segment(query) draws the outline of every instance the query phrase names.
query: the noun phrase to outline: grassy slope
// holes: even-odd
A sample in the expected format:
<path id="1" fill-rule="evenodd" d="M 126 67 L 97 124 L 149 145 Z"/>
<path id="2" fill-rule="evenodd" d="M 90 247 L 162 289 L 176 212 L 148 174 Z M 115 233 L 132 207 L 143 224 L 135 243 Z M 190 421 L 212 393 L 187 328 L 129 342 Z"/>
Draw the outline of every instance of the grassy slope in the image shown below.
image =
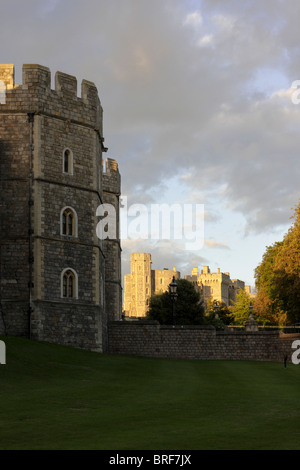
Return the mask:
<path id="1" fill-rule="evenodd" d="M 0 365 L 0 449 L 83 449 L 130 450 L 263 449 L 300 449 L 299 411 L 300 366 L 289 364 L 286 369 L 279 363 L 235 361 L 198 361 L 151 359 L 123 356 L 103 355 L 19 338 L 1 337 L 6 343 L 6 365 Z"/>

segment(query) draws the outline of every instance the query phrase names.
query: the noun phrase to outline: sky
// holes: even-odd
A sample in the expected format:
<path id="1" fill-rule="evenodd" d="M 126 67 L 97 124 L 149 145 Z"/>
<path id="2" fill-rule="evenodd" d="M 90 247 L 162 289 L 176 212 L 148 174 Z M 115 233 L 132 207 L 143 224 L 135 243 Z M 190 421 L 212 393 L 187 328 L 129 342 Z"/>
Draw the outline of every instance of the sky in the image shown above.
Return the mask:
<path id="1" fill-rule="evenodd" d="M 294 82 L 300 80 L 299 39 L 300 2 L 289 0 L 242 1 L 238 0 L 78 0 L 0 0 L 1 63 L 15 63 L 17 85 L 22 83 L 22 65 L 28 63 L 41 64 L 51 69 L 53 89 L 55 71 L 61 71 L 77 77 L 79 97 L 81 80 L 86 79 L 96 84 L 104 111 L 103 127 L 107 157 L 117 159 L 122 180 L 122 195 L 126 197 L 127 207 L 142 203 L 150 215 L 154 204 L 179 204 L 184 214 L 184 203 L 192 208 L 195 222 L 197 216 L 196 207 L 203 208 L 203 240 L 192 248 L 187 248 L 187 240 L 174 237 L 153 239 L 151 237 L 137 238 L 130 232 L 122 236 L 122 275 L 130 272 L 130 254 L 134 252 L 151 252 L 153 269 L 177 268 L 183 276 L 191 273 L 193 266 L 209 265 L 212 271 L 229 272 L 232 279 L 239 279 L 254 287 L 254 269 L 260 262 L 267 246 L 281 240 L 292 223 L 291 219 L 300 196 L 298 155 L 300 148 L 300 104 L 294 99 L 297 88 Z M 139 219 L 133 216 L 127 219 L 136 224 Z"/>

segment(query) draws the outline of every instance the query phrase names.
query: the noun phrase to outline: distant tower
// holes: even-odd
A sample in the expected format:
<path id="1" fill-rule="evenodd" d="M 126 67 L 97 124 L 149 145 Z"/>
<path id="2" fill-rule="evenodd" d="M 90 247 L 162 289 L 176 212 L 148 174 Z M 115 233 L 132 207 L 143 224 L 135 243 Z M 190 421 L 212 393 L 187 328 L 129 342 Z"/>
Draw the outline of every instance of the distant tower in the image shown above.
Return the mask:
<path id="1" fill-rule="evenodd" d="M 102 153 L 107 150 L 103 143 L 102 116 L 103 112 L 95 85 L 84 79 L 81 84 L 81 97 L 77 97 L 77 81 L 75 77 L 59 72 L 55 76 L 55 90 L 51 89 L 51 71 L 45 66 L 24 64 L 22 85 L 14 86 L 14 70 L 12 65 L 0 65 L 0 81 L 7 84 L 5 100 L 0 103 L 1 221 L 1 293 L 2 320 L 0 329 L 10 335 L 16 335 L 98 351 L 106 350 L 106 320 L 118 315 L 118 300 L 113 301 L 111 297 L 120 298 L 120 288 L 115 288 L 107 300 L 106 280 L 120 286 L 120 249 L 117 235 L 116 249 L 111 248 L 113 241 L 99 240 L 96 231 L 98 220 L 96 216 L 97 207 L 108 200 L 109 192 L 118 212 L 117 200 L 120 192 L 119 176 L 116 164 L 108 165 L 108 171 L 103 176 Z"/>
<path id="2" fill-rule="evenodd" d="M 161 294 L 167 291 L 169 291 L 169 285 L 172 281 L 174 275 L 175 279 L 180 279 L 180 272 L 176 270 L 176 267 L 174 266 L 172 271 L 166 268 L 162 270 L 152 270 L 152 293 L 155 294 Z"/>
<path id="3" fill-rule="evenodd" d="M 151 295 L 151 255 L 147 253 L 133 253 L 130 260 L 131 266 L 131 273 L 125 276 L 124 308 L 126 315 L 132 317 L 145 317 L 147 313 L 149 306 Z"/>
<path id="4" fill-rule="evenodd" d="M 131 274 L 126 274 L 124 277 L 124 305 L 125 315 L 131 317 L 145 317 L 149 308 L 151 295 L 161 294 L 169 290 L 169 285 L 172 281 L 173 277 L 176 279 L 180 279 L 180 272 L 176 270 L 175 265 L 172 270 L 165 268 L 162 270 L 151 270 L 151 255 L 148 253 L 133 253 L 131 256 Z"/>

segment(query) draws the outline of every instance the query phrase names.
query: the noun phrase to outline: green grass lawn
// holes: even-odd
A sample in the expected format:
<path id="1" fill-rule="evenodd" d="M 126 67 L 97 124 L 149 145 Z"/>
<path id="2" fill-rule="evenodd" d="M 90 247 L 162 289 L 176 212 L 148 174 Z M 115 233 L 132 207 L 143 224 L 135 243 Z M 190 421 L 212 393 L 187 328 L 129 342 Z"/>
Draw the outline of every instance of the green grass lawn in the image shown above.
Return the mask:
<path id="1" fill-rule="evenodd" d="M 0 450 L 42 449 L 153 450 L 169 450 L 228 449 L 241 450 L 280 449 L 293 450 L 300 449 L 300 411 L 299 407 L 300 385 L 300 366 L 289 364 L 286 369 L 279 363 L 236 361 L 200 361 L 153 359 L 126 356 L 106 355 L 13 337 L 0 337 L 6 344 L 6 365 L 0 365 Z"/>

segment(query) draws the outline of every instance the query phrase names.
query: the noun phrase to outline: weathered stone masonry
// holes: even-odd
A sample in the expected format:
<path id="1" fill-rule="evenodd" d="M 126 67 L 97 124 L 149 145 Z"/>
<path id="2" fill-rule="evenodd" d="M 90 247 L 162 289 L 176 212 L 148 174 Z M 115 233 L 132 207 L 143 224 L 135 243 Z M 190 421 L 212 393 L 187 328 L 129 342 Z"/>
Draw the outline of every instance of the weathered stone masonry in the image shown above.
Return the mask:
<path id="1" fill-rule="evenodd" d="M 120 193 L 120 177 L 116 161 L 110 159 L 109 173 L 103 173 L 102 153 L 107 150 L 104 146 L 102 123 L 103 112 L 95 85 L 84 79 L 81 84 L 81 97 L 77 97 L 77 81 L 75 77 L 59 72 L 55 76 L 55 90 L 51 89 L 51 75 L 49 69 L 40 65 L 28 64 L 23 66 L 23 76 L 22 85 L 14 85 L 14 69 L 12 65 L 0 65 L 0 78 L 6 85 L 5 103 L 0 103 L 1 225 L 1 292 L 2 321 L 0 331 L 12 335 L 29 336 L 34 339 L 60 343 L 98 351 L 107 350 L 107 320 L 117 320 L 121 313 L 118 303 L 121 296 L 120 249 L 111 250 L 106 241 L 99 240 L 96 233 L 96 208 L 107 200 L 103 189 L 117 200 Z M 68 268 L 76 273 L 76 294 L 71 298 L 62 298 L 62 272 Z M 62 233 L 62 210 L 69 207 L 73 210 L 74 232 L 67 235 Z M 106 287 L 106 272 L 111 270 L 108 281 L 115 280 L 115 286 L 113 290 Z M 68 172 L 64 170 L 64 154 L 67 149 L 70 156 Z M 114 244 L 119 246 L 119 233 Z"/>
<path id="2" fill-rule="evenodd" d="M 253 360 L 281 362 L 286 354 L 291 361 L 291 356 L 294 351 L 291 347 L 294 340 L 299 339 L 300 335 L 282 335 L 278 332 L 256 331 L 240 331 L 232 332 L 228 331 L 220 332 L 211 326 L 164 326 L 155 321 L 127 321 L 123 322 L 113 322 L 109 324 L 109 353 L 114 354 L 134 355 L 148 357 L 159 358 L 182 359 L 215 360 Z"/>
<path id="3" fill-rule="evenodd" d="M 106 310 L 108 313 L 107 321 L 119 320 L 122 309 L 122 296 L 121 273 L 121 249 L 120 238 L 114 239 L 107 239 L 104 244 L 105 266 L 105 288 Z M 121 189 L 121 182 L 117 162 L 111 159 L 106 159 L 106 171 L 103 175 L 103 198 L 104 204 L 109 204 L 114 207 L 116 215 L 116 233 L 120 235 L 120 226 L 119 213 Z"/>

